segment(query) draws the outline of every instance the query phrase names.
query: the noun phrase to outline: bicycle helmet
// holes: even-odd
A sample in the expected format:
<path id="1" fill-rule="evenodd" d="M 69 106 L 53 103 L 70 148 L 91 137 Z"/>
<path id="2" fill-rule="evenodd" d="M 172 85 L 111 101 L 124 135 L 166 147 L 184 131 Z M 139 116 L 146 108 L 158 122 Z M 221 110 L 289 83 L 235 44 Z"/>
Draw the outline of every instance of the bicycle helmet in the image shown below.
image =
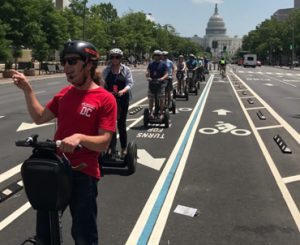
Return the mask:
<path id="1" fill-rule="evenodd" d="M 168 54 L 168 52 L 166 51 L 162 51 L 162 55 L 167 56 Z"/>
<path id="2" fill-rule="evenodd" d="M 153 53 L 153 55 L 162 55 L 162 52 L 159 50 L 155 50 Z"/>
<path id="3" fill-rule="evenodd" d="M 123 51 L 122 50 L 118 48 L 113 48 L 115 49 L 111 49 L 109 52 L 110 57 L 112 55 L 116 55 L 123 56 Z"/>
<path id="4" fill-rule="evenodd" d="M 77 54 L 81 56 L 82 60 L 87 61 L 91 60 L 92 61 L 98 61 L 99 57 L 99 54 L 96 49 L 94 45 L 88 42 L 80 40 L 74 40 L 72 41 L 70 40 L 66 42 L 60 56 L 61 61 L 63 61 L 64 57 L 68 54 Z"/>

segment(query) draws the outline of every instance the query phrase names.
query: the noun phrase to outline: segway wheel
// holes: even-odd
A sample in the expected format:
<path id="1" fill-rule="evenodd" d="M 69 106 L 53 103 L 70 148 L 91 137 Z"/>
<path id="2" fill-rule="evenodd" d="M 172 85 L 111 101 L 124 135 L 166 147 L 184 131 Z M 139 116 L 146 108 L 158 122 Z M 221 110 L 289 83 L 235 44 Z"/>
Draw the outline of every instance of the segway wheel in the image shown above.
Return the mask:
<path id="1" fill-rule="evenodd" d="M 147 128 L 148 126 L 150 113 L 148 108 L 147 107 L 144 111 L 144 118 L 143 119 L 144 127 Z"/>
<path id="2" fill-rule="evenodd" d="M 164 120 L 165 128 L 169 128 L 169 118 L 170 120 L 169 110 L 165 110 L 164 115 Z"/>
<path id="3" fill-rule="evenodd" d="M 200 89 L 200 82 L 197 83 L 197 88 Z"/>
<path id="4" fill-rule="evenodd" d="M 124 160 L 126 165 L 128 169 L 128 174 L 130 175 L 136 172 L 137 154 L 137 147 L 136 143 L 132 142 L 129 142 L 127 146 L 127 153 Z"/>
<path id="5" fill-rule="evenodd" d="M 172 101 L 172 106 L 171 110 L 172 108 L 172 113 L 175 114 L 176 114 L 176 102 L 173 98 Z"/>
<path id="6" fill-rule="evenodd" d="M 196 97 L 198 95 L 198 91 L 197 87 L 193 88 L 196 90 L 194 90 Z"/>
<path id="7" fill-rule="evenodd" d="M 189 96 L 188 89 L 189 88 L 185 87 L 185 91 L 184 92 L 186 100 L 187 102 L 189 100 Z"/>
<path id="8" fill-rule="evenodd" d="M 173 98 L 176 99 L 176 94 L 177 96 L 176 92 L 176 89 L 174 89 L 173 92 Z"/>

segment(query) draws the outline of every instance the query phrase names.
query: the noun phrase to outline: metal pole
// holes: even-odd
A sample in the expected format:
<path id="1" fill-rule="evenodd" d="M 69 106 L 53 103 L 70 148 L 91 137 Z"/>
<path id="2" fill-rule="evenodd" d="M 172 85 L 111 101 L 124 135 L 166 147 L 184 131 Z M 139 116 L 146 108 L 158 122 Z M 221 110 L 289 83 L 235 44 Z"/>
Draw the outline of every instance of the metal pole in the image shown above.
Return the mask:
<path id="1" fill-rule="evenodd" d="M 86 8 L 87 0 L 84 0 L 84 4 L 83 15 L 83 28 L 82 39 L 85 40 L 85 32 L 86 18 Z"/>

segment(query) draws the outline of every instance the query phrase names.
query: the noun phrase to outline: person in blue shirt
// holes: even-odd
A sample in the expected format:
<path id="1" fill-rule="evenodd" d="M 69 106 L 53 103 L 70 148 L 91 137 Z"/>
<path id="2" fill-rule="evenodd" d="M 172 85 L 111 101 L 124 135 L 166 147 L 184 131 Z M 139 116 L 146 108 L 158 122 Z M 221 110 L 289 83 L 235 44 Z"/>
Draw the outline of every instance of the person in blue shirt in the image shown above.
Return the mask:
<path id="1" fill-rule="evenodd" d="M 171 93 L 172 90 L 173 92 L 173 78 L 175 74 L 175 66 L 173 62 L 169 59 L 168 58 L 168 53 L 167 51 L 163 51 L 162 54 L 162 59 L 165 63 L 167 66 L 168 73 L 168 77 L 166 83 L 167 83 L 166 86 L 165 90 L 167 106 L 170 107 L 170 103 L 172 98 Z"/>
<path id="2" fill-rule="evenodd" d="M 186 63 L 187 69 L 189 70 L 193 70 L 195 71 L 197 69 L 198 63 L 194 54 L 190 54 L 189 57 L 189 58 Z"/>
<path id="3" fill-rule="evenodd" d="M 153 61 L 149 63 L 148 67 L 147 68 L 146 77 L 149 83 L 153 80 L 158 80 L 161 84 L 159 91 L 157 93 L 157 97 L 159 101 L 160 109 L 160 119 L 163 119 L 164 104 L 165 96 L 165 89 L 166 85 L 164 81 L 168 78 L 168 74 L 167 65 L 161 60 L 162 52 L 159 50 L 155 50 L 153 53 Z M 154 119 L 153 108 L 155 95 L 148 86 L 148 95 L 149 105 L 150 117 Z"/>

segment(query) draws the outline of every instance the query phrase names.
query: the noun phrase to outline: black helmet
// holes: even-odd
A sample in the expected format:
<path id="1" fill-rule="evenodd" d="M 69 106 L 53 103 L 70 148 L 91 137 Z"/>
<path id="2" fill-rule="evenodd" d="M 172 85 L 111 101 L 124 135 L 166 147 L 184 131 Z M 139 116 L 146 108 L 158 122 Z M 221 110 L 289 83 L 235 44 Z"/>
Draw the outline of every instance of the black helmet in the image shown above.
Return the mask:
<path id="1" fill-rule="evenodd" d="M 86 61 L 90 60 L 93 61 L 98 61 L 99 57 L 99 54 L 96 49 L 94 45 L 88 42 L 80 40 L 76 40 L 72 41 L 70 40 L 66 42 L 60 56 L 61 61 L 63 60 L 66 54 L 76 54 L 80 55 L 83 60 Z"/>

